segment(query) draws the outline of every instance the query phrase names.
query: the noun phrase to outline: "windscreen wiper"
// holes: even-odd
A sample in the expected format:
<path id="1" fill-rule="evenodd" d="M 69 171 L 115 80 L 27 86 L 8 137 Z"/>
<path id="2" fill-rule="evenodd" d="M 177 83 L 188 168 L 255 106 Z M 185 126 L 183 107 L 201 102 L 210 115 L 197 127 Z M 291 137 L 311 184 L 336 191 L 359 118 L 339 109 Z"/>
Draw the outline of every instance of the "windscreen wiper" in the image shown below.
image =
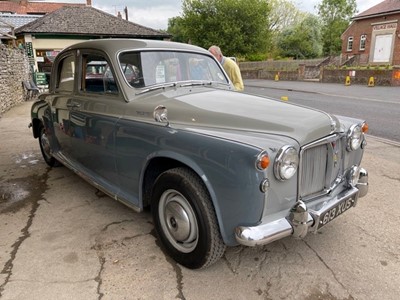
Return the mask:
<path id="1" fill-rule="evenodd" d="M 175 87 L 177 85 L 176 82 L 173 82 L 171 83 L 159 85 L 150 86 L 150 87 L 143 89 L 136 93 L 134 94 L 137 95 L 143 94 L 145 93 L 159 89 L 162 89 L 170 87 Z"/>

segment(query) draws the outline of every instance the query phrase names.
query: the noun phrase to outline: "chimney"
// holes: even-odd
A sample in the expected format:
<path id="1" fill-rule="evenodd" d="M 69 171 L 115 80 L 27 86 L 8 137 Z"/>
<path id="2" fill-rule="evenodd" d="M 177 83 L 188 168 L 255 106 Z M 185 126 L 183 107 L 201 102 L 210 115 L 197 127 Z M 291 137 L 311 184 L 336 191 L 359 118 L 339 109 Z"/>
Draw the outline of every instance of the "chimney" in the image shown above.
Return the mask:
<path id="1" fill-rule="evenodd" d="M 88 6 L 92 6 L 92 1 L 90 0 L 86 0 L 86 5 Z"/>
<path id="2" fill-rule="evenodd" d="M 120 11 L 118 11 L 117 17 L 121 19 L 122 19 L 122 16 Z"/>
<path id="3" fill-rule="evenodd" d="M 125 18 L 128 22 L 128 10 L 127 6 L 125 6 L 124 10 L 125 16 Z"/>

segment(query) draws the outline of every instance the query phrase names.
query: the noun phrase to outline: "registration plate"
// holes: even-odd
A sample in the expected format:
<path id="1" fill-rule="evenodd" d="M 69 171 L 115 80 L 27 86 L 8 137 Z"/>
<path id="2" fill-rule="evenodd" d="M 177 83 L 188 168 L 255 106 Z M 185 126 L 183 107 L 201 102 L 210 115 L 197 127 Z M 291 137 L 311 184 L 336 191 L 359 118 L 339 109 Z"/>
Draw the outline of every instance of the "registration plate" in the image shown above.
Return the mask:
<path id="1" fill-rule="evenodd" d="M 326 212 L 322 213 L 319 220 L 318 229 L 322 227 L 330 222 L 342 214 L 350 208 L 354 206 L 355 202 L 355 200 L 351 198 L 344 200 L 333 207 L 327 210 Z"/>

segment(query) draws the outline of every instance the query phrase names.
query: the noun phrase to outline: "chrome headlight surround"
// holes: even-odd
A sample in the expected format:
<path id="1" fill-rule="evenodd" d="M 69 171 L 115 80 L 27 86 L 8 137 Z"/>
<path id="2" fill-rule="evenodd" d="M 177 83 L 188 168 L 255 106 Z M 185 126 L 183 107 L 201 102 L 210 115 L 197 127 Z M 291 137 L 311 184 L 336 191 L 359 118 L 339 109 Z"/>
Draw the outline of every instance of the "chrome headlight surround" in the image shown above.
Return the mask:
<path id="1" fill-rule="evenodd" d="M 281 148 L 278 152 L 275 158 L 274 167 L 274 174 L 277 179 L 281 181 L 287 180 L 291 178 L 296 174 L 299 164 L 299 158 L 298 151 L 292 146 L 286 145 Z"/>
<path id="2" fill-rule="evenodd" d="M 363 140 L 363 130 L 361 125 L 359 124 L 353 124 L 348 131 L 347 136 L 347 150 L 350 151 L 354 151 L 360 148 L 361 145 Z"/>

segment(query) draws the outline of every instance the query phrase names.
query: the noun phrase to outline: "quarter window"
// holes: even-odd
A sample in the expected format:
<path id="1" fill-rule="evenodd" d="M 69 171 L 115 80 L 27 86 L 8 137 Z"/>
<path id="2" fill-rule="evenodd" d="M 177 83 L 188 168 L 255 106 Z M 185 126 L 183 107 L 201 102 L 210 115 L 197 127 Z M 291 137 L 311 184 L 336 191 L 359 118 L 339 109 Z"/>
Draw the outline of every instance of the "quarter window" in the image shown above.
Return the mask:
<path id="1" fill-rule="evenodd" d="M 364 33 L 362 36 L 361 34 L 360 41 L 360 50 L 365 50 L 366 46 L 366 41 L 367 37 Z"/>
<path id="2" fill-rule="evenodd" d="M 57 89 L 63 91 L 72 92 L 74 88 L 75 66 L 75 60 L 74 56 L 69 56 L 65 58 L 60 62 L 61 69 L 60 67 L 59 79 L 57 85 Z"/>
<path id="3" fill-rule="evenodd" d="M 349 38 L 348 36 L 347 47 L 347 51 L 352 51 L 353 47 L 353 38 L 351 35 Z"/>

